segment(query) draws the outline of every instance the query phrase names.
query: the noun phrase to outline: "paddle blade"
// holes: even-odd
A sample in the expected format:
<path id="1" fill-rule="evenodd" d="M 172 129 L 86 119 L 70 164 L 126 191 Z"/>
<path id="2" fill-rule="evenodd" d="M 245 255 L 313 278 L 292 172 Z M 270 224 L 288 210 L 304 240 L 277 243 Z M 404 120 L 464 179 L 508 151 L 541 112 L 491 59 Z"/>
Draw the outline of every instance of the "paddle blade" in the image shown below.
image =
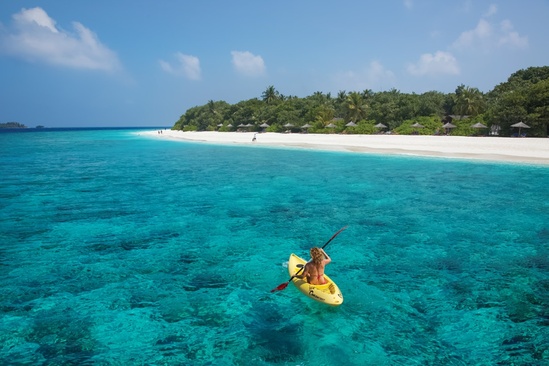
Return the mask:
<path id="1" fill-rule="evenodd" d="M 283 290 L 288 286 L 289 282 L 285 282 L 287 283 L 284 283 L 278 286 L 272 290 L 271 289 L 272 294 L 274 292 Z"/>

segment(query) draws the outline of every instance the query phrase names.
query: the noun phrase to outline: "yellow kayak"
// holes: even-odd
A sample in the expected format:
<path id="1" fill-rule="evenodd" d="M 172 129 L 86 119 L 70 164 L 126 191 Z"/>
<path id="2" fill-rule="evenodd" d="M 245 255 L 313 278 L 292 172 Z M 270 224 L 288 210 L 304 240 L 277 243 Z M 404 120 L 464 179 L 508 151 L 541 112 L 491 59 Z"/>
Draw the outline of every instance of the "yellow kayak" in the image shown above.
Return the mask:
<path id="1" fill-rule="evenodd" d="M 303 279 L 295 277 L 291 280 L 296 287 L 305 295 L 314 300 L 333 306 L 337 306 L 341 305 L 343 301 L 343 297 L 341 292 L 337 285 L 325 274 L 324 276 L 327 282 L 326 284 L 320 285 L 312 285 L 307 282 L 305 277 Z M 288 271 L 290 276 L 294 276 L 306 264 L 305 260 L 292 253 L 290 256 L 288 264 Z"/>

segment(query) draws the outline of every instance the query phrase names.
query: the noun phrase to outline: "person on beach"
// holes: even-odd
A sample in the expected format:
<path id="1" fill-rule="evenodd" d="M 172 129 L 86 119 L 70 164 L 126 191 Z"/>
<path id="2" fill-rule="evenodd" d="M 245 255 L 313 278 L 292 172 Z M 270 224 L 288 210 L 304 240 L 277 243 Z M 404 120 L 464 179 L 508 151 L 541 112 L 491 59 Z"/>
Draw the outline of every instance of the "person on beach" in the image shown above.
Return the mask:
<path id="1" fill-rule="evenodd" d="M 322 248 L 314 247 L 310 250 L 311 257 L 312 259 L 308 262 L 306 264 L 302 275 L 297 276 L 298 278 L 302 278 L 306 277 L 309 284 L 316 285 L 321 285 L 326 283 L 326 279 L 324 277 L 324 270 L 326 265 L 331 262 L 331 259 Z"/>

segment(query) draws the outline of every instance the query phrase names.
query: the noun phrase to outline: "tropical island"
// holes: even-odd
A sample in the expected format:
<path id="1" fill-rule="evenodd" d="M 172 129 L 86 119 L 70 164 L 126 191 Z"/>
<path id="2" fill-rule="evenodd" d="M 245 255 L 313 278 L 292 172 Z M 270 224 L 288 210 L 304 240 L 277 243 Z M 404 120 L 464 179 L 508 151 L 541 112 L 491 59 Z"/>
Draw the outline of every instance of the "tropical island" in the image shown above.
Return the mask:
<path id="1" fill-rule="evenodd" d="M 19 128 L 27 128 L 25 125 L 17 122 L 9 122 L 5 123 L 0 123 L 0 128 L 10 129 Z"/>
<path id="2" fill-rule="evenodd" d="M 175 123 L 171 130 L 191 131 L 250 132 L 295 132 L 355 134 L 373 134 L 432 135 L 477 136 L 487 135 L 496 136 L 547 137 L 549 133 L 549 66 L 525 68 L 514 73 L 504 82 L 485 93 L 474 87 L 459 85 L 453 94 L 430 91 L 422 94 L 404 93 L 394 89 L 380 92 L 370 90 L 346 92 L 340 90 L 335 98 L 329 93 L 316 92 L 304 98 L 282 95 L 272 86 L 267 87 L 261 97 L 230 104 L 224 101 L 209 101 L 206 105 L 191 107 Z"/>

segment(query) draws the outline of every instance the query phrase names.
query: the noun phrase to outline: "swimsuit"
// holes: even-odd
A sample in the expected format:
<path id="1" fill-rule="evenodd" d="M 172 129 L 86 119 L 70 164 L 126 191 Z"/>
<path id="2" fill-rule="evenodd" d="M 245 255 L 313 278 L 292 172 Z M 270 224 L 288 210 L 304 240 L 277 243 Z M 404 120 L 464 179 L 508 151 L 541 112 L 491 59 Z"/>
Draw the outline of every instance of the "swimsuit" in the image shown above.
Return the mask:
<path id="1" fill-rule="evenodd" d="M 318 285 L 322 285 L 327 283 L 327 281 L 325 279 L 323 274 L 321 275 L 316 275 L 317 281 L 319 282 Z M 314 277 L 313 275 L 309 275 L 308 277 L 308 281 L 307 282 L 311 283 L 310 279 Z"/>

